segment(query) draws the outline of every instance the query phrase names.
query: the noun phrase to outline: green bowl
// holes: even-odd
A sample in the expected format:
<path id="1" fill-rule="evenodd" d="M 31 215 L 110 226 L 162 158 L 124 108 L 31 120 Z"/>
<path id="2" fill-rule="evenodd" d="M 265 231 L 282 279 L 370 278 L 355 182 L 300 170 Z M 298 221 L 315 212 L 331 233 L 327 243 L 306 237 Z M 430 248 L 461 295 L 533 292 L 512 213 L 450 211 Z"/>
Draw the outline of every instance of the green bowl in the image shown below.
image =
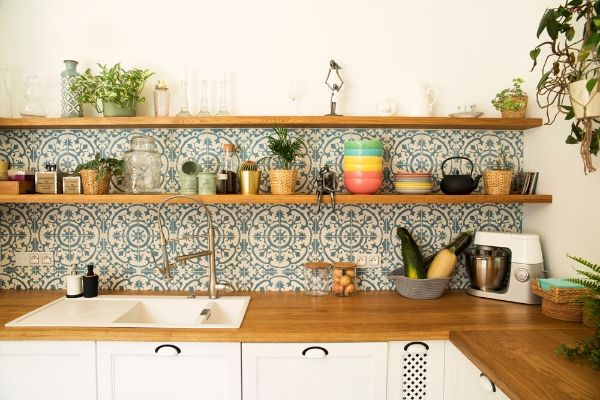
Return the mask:
<path id="1" fill-rule="evenodd" d="M 367 148 L 355 149 L 349 148 L 344 150 L 344 155 L 347 156 L 377 156 L 382 157 L 384 153 L 383 149 L 375 149 Z"/>
<path id="2" fill-rule="evenodd" d="M 344 150 L 353 149 L 383 149 L 383 142 L 380 140 L 353 140 L 349 141 L 344 141 Z"/>

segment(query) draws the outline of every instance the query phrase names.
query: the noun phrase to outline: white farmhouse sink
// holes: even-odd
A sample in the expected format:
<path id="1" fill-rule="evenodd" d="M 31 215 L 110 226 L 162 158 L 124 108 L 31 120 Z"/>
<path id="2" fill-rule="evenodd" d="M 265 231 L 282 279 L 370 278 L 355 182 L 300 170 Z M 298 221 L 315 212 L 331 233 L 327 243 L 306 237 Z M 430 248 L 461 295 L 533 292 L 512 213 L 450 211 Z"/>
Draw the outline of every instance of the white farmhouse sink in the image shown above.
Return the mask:
<path id="1" fill-rule="evenodd" d="M 207 297 L 157 296 L 121 296 L 117 295 L 73 299 L 61 298 L 7 323 L 6 327 L 136 327 L 159 328 L 239 328 L 244 317 L 250 298 L 249 296 L 237 296 L 223 297 L 211 300 Z"/>

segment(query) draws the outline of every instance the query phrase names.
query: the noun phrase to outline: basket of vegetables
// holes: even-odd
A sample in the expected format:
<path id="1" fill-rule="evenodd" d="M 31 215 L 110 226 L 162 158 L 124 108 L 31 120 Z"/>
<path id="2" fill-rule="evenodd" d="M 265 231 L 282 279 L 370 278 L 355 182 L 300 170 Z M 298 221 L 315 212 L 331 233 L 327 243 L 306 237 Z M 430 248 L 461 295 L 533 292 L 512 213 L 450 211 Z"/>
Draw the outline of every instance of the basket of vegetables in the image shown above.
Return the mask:
<path id="1" fill-rule="evenodd" d="M 393 271 L 388 275 L 388 279 L 394 283 L 397 291 L 400 295 L 413 299 L 434 299 L 439 297 L 443 294 L 452 278 L 458 255 L 470 244 L 473 236 L 471 232 L 463 232 L 447 246 L 436 253 L 434 257 L 424 259 L 418 246 L 407 229 L 398 226 L 397 234 L 401 241 L 404 266 Z"/>

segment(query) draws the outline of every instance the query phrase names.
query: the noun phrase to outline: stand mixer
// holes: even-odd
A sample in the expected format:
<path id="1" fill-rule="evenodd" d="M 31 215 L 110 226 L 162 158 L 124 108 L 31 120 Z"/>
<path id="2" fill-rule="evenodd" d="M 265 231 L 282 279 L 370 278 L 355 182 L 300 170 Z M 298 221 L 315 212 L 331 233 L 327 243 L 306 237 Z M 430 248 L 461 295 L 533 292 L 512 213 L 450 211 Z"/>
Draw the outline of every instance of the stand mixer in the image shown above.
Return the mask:
<path id="1" fill-rule="evenodd" d="M 477 231 L 475 235 L 473 245 L 466 250 L 466 262 L 471 284 L 467 291 L 470 295 L 487 298 L 527 304 L 541 304 L 541 298 L 531 292 L 530 283 L 533 278 L 545 278 L 545 273 L 540 243 L 538 235 L 532 234 Z"/>

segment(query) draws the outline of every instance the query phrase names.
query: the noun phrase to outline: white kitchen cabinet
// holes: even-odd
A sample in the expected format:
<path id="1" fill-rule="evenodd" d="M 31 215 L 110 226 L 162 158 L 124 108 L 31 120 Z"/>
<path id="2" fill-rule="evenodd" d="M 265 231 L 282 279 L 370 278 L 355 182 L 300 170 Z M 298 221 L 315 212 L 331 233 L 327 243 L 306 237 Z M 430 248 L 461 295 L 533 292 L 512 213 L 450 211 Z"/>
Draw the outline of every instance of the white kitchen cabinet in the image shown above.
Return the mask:
<path id="1" fill-rule="evenodd" d="M 433 340 L 431 341 L 404 341 L 390 342 L 388 346 L 387 400 L 438 400 L 443 398 L 444 384 L 444 356 L 445 340 Z"/>
<path id="2" fill-rule="evenodd" d="M 96 377 L 95 342 L 57 341 L 0 341 L 0 400 L 68 400 L 73 399 L 96 400 L 96 388 L 95 381 Z"/>
<path id="3" fill-rule="evenodd" d="M 497 400 L 508 399 L 508 397 L 489 379 L 464 355 L 451 343 L 447 341 L 445 353 L 445 370 L 444 393 L 444 400 Z"/>
<path id="4" fill-rule="evenodd" d="M 142 399 L 146 400 L 185 399 L 210 400 L 241 400 L 241 374 L 240 343 L 207 343 L 175 342 L 171 343 L 153 342 L 97 342 L 98 392 L 98 400 L 119 400 Z"/>
<path id="5" fill-rule="evenodd" d="M 243 388 L 244 400 L 332 400 L 336 399 L 353 400 L 384 400 L 386 396 L 386 379 L 387 343 L 244 343 L 242 347 L 243 377 Z"/>

